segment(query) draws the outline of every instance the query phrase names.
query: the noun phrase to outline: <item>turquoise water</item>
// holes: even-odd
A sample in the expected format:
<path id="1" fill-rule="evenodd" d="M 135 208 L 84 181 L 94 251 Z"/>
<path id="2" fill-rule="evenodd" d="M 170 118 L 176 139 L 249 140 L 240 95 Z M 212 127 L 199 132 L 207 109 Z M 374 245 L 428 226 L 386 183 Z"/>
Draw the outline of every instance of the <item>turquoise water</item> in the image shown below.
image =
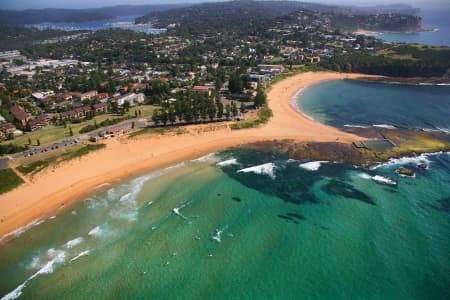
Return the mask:
<path id="1" fill-rule="evenodd" d="M 363 170 L 345 164 L 295 161 L 272 153 L 238 150 L 208 156 L 196 161 L 190 161 L 153 173 L 140 175 L 123 183 L 107 186 L 84 201 L 18 235 L 15 239 L 0 246 L 0 294 L 7 299 L 18 297 L 22 299 L 267 299 L 449 299 L 450 269 L 450 154 L 423 156 L 416 159 L 394 162 L 374 170 Z M 394 173 L 399 164 L 409 164 L 416 172 L 416 178 L 402 178 Z M 415 166 L 420 161 L 427 161 L 431 168 L 422 171 Z M 381 182 L 386 178 L 396 181 L 396 186 Z M 179 208 L 180 216 L 173 213 L 173 208 Z"/>
<path id="2" fill-rule="evenodd" d="M 450 86 L 409 85 L 374 83 L 363 82 L 348 80 L 336 80 L 322 83 L 309 87 L 300 94 L 301 99 L 298 103 L 299 107 L 307 114 L 317 120 L 335 127 L 343 128 L 349 126 L 371 126 L 375 125 L 387 127 L 391 126 L 403 128 L 443 130 L 450 130 Z"/>
<path id="3" fill-rule="evenodd" d="M 90 197 L 67 208 L 61 213 L 15 233 L 14 239 L 0 244 L 0 298 L 5 299 L 302 299 L 450 299 L 450 163 L 450 153 L 445 153 L 393 160 L 374 169 L 366 169 L 335 162 L 296 161 L 272 152 L 262 152 L 251 150 L 236 150 L 213 154 L 193 161 L 187 161 L 153 173 L 140 174 L 120 183 L 102 185 Z M 448 128 L 448 87 L 416 87 L 344 81 L 323 83 L 305 90 L 301 102 L 308 113 L 318 119 L 338 127 L 348 123 L 360 125 L 387 124 L 394 126 Z M 414 178 L 401 177 L 394 172 L 401 165 L 408 166 L 416 173 Z M 428 169 L 417 167 L 424 162 Z"/>

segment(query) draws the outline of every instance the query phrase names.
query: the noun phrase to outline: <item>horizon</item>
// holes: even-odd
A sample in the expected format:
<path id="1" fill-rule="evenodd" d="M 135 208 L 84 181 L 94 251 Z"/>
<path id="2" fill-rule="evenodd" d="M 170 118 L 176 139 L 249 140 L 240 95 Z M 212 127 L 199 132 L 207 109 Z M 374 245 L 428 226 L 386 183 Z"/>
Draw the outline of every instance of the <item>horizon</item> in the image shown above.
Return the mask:
<path id="1" fill-rule="evenodd" d="M 208 0 L 189 0 L 185 1 L 181 0 L 167 0 L 163 1 L 159 0 L 131 0 L 127 1 L 121 0 L 104 0 L 96 1 L 94 6 L 90 0 L 71 0 L 62 2 L 54 0 L 35 1 L 31 0 L 20 0 L 12 1 L 8 0 L 6 1 L 0 1 L 0 9 L 11 10 L 46 9 L 50 8 L 67 9 L 90 9 L 114 6 L 127 5 L 133 6 L 144 5 L 196 4 L 210 2 L 225 2 L 229 0 L 218 0 L 214 1 Z M 302 2 L 318 3 L 327 5 L 348 6 L 352 5 L 365 7 L 366 6 L 388 5 L 397 4 L 404 4 L 419 8 L 442 7 L 449 7 L 447 0 L 433 0 L 429 1 L 419 0 L 398 1 L 382 0 L 371 1 L 369 0 L 339 0 L 335 1 L 325 0 L 313 0 L 309 1 L 297 1 Z"/>

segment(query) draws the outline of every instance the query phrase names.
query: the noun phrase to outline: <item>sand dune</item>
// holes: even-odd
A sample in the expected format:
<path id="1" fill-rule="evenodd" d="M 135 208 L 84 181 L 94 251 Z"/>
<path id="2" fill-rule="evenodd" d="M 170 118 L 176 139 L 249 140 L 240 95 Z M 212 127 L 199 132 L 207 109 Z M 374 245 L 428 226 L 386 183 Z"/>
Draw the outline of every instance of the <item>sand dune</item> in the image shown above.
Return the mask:
<path id="1" fill-rule="evenodd" d="M 289 100 L 301 89 L 324 80 L 367 77 L 367 75 L 355 74 L 344 74 L 328 72 L 317 72 L 313 73 L 304 73 L 285 79 L 274 85 L 268 93 L 269 105 L 273 111 L 274 116 L 269 123 L 259 128 L 234 131 L 225 126 L 218 126 L 216 131 L 203 130 L 212 125 L 199 125 L 187 127 L 187 133 L 182 135 L 144 136 L 135 139 L 107 140 L 107 148 L 95 152 L 76 160 L 62 164 L 53 169 L 49 169 L 38 174 L 33 180 L 10 192 L 0 196 L 0 237 L 37 219 L 45 217 L 74 201 L 81 199 L 93 191 L 96 187 L 107 182 L 111 183 L 137 173 L 158 168 L 181 161 L 197 157 L 232 146 L 258 141 L 290 138 L 302 141 L 331 141 L 350 142 L 361 139 L 359 137 L 319 123 L 309 119 L 297 111 L 289 104 Z"/>

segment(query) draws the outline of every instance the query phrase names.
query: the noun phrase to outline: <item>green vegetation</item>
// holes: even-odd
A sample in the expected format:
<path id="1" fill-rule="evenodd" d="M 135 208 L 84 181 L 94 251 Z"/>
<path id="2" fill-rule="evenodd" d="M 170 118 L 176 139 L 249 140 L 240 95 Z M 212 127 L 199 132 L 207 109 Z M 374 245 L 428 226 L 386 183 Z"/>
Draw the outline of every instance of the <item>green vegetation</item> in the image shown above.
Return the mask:
<path id="1" fill-rule="evenodd" d="M 12 154 L 24 151 L 28 149 L 29 148 L 27 145 L 23 146 L 15 145 L 17 144 L 0 144 L 0 156 L 10 154 Z"/>
<path id="2" fill-rule="evenodd" d="M 132 117 L 129 116 L 125 116 L 127 117 L 110 119 L 109 118 L 103 121 L 98 124 L 96 122 L 92 125 L 88 125 L 84 127 L 82 127 L 79 131 L 80 134 L 89 132 L 97 129 L 103 127 L 105 127 L 117 124 L 123 121 L 128 120 Z"/>
<path id="3" fill-rule="evenodd" d="M 70 137 L 70 132 L 69 125 L 72 129 L 73 135 L 75 137 L 79 135 L 81 129 L 91 122 L 95 127 L 95 123 L 99 124 L 102 126 L 107 126 L 102 124 L 106 124 L 111 121 L 113 122 L 117 119 L 122 119 L 125 117 L 108 114 L 96 115 L 92 120 L 88 120 L 78 123 L 66 123 L 67 127 L 61 126 L 47 126 L 36 131 L 30 132 L 21 136 L 15 137 L 14 140 L 6 141 L 0 144 L 0 155 L 5 154 L 11 154 L 27 150 L 28 139 L 31 139 L 33 143 L 39 140 L 42 146 L 50 145 L 55 142 Z M 141 111 L 141 117 L 146 117 L 150 116 L 155 108 L 154 106 L 147 105 L 143 105 L 130 109 L 129 114 L 130 116 L 134 116 L 136 111 Z M 110 121 L 105 121 L 109 119 Z"/>
<path id="4" fill-rule="evenodd" d="M 50 166 L 55 166 L 63 162 L 72 160 L 88 154 L 91 152 L 105 148 L 107 146 L 104 144 L 89 144 L 77 148 L 76 150 L 69 150 L 65 152 L 56 153 L 49 157 L 45 158 L 18 166 L 16 169 L 25 175 L 32 176 Z"/>
<path id="5" fill-rule="evenodd" d="M 40 171 L 45 168 L 49 165 L 49 161 L 47 160 L 39 160 L 28 164 L 19 166 L 16 169 L 22 173 L 23 174 L 34 174 Z"/>
<path id="6" fill-rule="evenodd" d="M 174 133 L 177 135 L 179 135 L 187 133 L 187 130 L 180 127 L 161 127 L 157 128 L 147 128 L 136 131 L 129 134 L 128 138 L 133 138 L 137 136 L 149 134 L 160 135 L 170 134 Z"/>
<path id="7" fill-rule="evenodd" d="M 355 51 L 333 57 L 328 61 L 324 61 L 320 63 L 323 67 L 340 72 L 356 72 L 370 74 L 374 74 L 398 77 L 430 77 L 434 76 L 439 77 L 445 75 L 450 67 L 450 48 L 444 48 L 410 45 L 397 45 L 374 53 L 369 51 Z"/>
<path id="8" fill-rule="evenodd" d="M 3 169 L 1 170 L 0 171 L 0 183 L 1 181 L 0 188 L 0 194 L 2 194 L 12 190 L 20 185 L 25 182 L 11 169 Z"/>
<path id="9" fill-rule="evenodd" d="M 236 130 L 252 128 L 259 127 L 259 126 L 267 123 L 273 115 L 272 110 L 268 107 L 264 107 L 260 108 L 257 114 L 257 118 L 252 120 L 247 120 L 234 123 L 230 125 L 231 130 Z"/>
<path id="10" fill-rule="evenodd" d="M 75 159 L 88 154 L 91 152 L 106 148 L 106 144 L 89 144 L 73 152 L 69 152 L 64 154 L 60 157 L 63 159 L 57 162 L 59 163 L 63 161 L 67 161 Z"/>

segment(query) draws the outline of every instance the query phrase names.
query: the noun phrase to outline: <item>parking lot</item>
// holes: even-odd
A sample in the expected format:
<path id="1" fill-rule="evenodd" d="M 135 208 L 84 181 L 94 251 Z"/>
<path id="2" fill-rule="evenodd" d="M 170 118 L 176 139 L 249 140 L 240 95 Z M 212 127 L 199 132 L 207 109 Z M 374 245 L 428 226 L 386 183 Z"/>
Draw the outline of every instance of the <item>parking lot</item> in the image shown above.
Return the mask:
<path id="1" fill-rule="evenodd" d="M 72 145 L 77 144 L 81 142 L 81 138 L 75 138 L 71 139 L 66 139 L 60 142 L 52 144 L 52 145 L 45 147 L 37 147 L 33 149 L 25 151 L 21 153 L 15 155 L 14 158 L 27 157 L 29 157 L 53 151 L 62 148 Z"/>

